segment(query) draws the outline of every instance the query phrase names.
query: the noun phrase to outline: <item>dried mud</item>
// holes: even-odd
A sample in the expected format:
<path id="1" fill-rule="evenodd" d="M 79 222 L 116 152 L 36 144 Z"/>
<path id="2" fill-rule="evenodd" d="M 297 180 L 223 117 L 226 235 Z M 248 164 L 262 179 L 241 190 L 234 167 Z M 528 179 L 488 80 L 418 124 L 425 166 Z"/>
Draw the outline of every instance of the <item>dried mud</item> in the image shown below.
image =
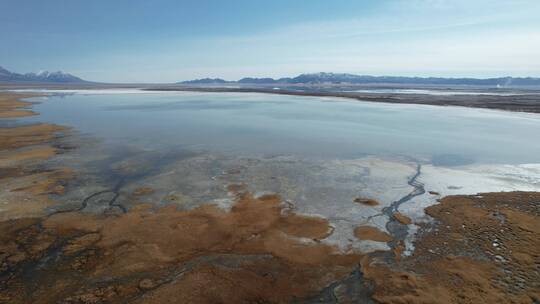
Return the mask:
<path id="1" fill-rule="evenodd" d="M 540 192 L 509 192 L 507 193 L 491 193 L 468 196 L 450 196 L 442 199 L 441 203 L 427 208 L 426 212 L 438 221 L 435 227 L 426 226 L 423 234 L 415 243 L 415 250 L 412 256 L 403 259 L 391 268 L 375 258 L 363 258 L 362 267 L 365 277 L 375 282 L 373 298 L 380 303 L 538 303 L 540 299 Z"/>
<path id="2" fill-rule="evenodd" d="M 392 240 L 392 236 L 387 233 L 382 231 L 375 227 L 369 226 L 360 226 L 355 228 L 354 233 L 357 238 L 363 240 L 369 240 L 381 242 L 388 242 Z"/>
<path id="3" fill-rule="evenodd" d="M 26 98 L 38 96 L 31 94 L 24 94 L 0 93 L 0 118 L 8 118 L 28 116 L 32 115 L 36 115 L 36 113 L 30 110 L 23 108 L 29 107 L 32 103 L 19 100 L 19 98 Z"/>
<path id="4" fill-rule="evenodd" d="M 21 125 L 0 128 L 0 180 L 2 184 L 0 191 L 0 220 L 24 217 L 44 215 L 44 209 L 53 204 L 48 194 L 61 194 L 68 179 L 73 175 L 69 168 L 43 168 L 41 162 L 63 151 L 58 146 L 58 140 L 64 136 L 68 130 L 67 128 L 45 123 Z M 31 103 L 17 100 L 20 98 L 32 97 L 37 95 L 0 93 L 0 117 L 9 118 L 36 114 L 29 110 L 20 110 L 21 107 L 28 107 Z"/>
<path id="5" fill-rule="evenodd" d="M 396 212 L 392 214 L 393 218 L 402 224 L 407 225 L 411 224 L 412 222 L 412 220 L 408 217 L 404 215 L 399 212 Z"/>
<path id="6" fill-rule="evenodd" d="M 380 203 L 373 199 L 365 198 L 358 197 L 353 200 L 356 203 L 362 204 L 368 206 L 375 206 L 380 205 L 378 204 Z"/>
<path id="7" fill-rule="evenodd" d="M 360 260 L 360 256 L 355 254 L 342 254 L 333 247 L 316 242 L 317 238 L 323 238 L 330 228 L 325 220 L 284 212 L 279 196 L 271 195 L 255 198 L 248 193 L 239 193 L 236 202 L 229 212 L 207 204 L 191 210 L 178 210 L 173 206 L 154 209 L 148 205 L 140 205 L 119 216 L 111 216 L 69 212 L 56 214 L 40 219 L 20 219 L 3 223 L 1 245 L 3 267 L 5 274 L 2 278 L 1 297 L 11 303 L 86 303 L 98 302 L 119 303 L 129 299 L 138 303 L 229 303 L 265 301 L 283 303 L 308 296 L 349 273 Z"/>

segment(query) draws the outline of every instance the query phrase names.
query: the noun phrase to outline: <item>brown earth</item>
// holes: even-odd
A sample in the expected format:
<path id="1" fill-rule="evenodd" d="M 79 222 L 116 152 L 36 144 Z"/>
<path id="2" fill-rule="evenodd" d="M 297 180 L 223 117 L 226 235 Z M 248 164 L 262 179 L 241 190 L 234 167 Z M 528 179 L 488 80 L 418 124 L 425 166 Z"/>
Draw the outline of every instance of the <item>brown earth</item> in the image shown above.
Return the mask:
<path id="1" fill-rule="evenodd" d="M 149 187 L 139 187 L 135 189 L 132 194 L 134 196 L 142 196 L 154 193 L 154 189 L 153 189 Z"/>
<path id="2" fill-rule="evenodd" d="M 33 94 L 28 94 L 10 93 L 2 92 L 0 95 L 0 118 L 8 118 L 28 116 L 32 115 L 36 115 L 36 113 L 30 110 L 24 109 L 20 109 L 22 108 L 29 107 L 32 103 L 24 101 L 19 100 L 19 98 L 26 98 L 38 96 Z"/>
<path id="3" fill-rule="evenodd" d="M 369 206 L 373 206 L 380 205 L 378 204 L 380 203 L 373 199 L 357 197 L 353 200 L 354 202 Z"/>
<path id="4" fill-rule="evenodd" d="M 402 224 L 407 225 L 411 224 L 412 222 L 412 220 L 408 217 L 399 212 L 396 212 L 392 214 L 393 218 Z"/>
<path id="5" fill-rule="evenodd" d="M 382 231 L 375 227 L 369 226 L 359 226 L 355 228 L 354 233 L 357 238 L 363 240 L 371 240 L 381 242 L 388 242 L 392 240 L 392 236 L 387 233 Z"/>
<path id="6" fill-rule="evenodd" d="M 20 162 L 31 160 L 42 160 L 47 159 L 54 155 L 55 155 L 56 149 L 48 145 L 41 146 L 33 146 L 26 148 L 20 148 L 15 154 L 11 151 L 0 151 L 0 167 L 16 166 Z"/>
<path id="7" fill-rule="evenodd" d="M 66 182 L 71 176 L 72 172 L 67 168 L 41 168 L 40 163 L 44 160 L 49 158 L 62 151 L 56 146 L 56 141 L 65 135 L 67 128 L 45 123 L 37 124 L 17 125 L 13 127 L 0 128 L 0 181 L 2 185 L 0 192 L 0 220 L 23 217 L 44 215 L 43 210 L 54 203 L 49 199 L 49 194 L 59 194 L 63 193 Z M 37 95 L 7 93 L 0 93 L 0 117 L 9 118 L 36 114 L 29 110 L 20 110 L 19 107 L 28 107 L 31 103 L 17 100 L 20 98 L 32 97 Z"/>
<path id="8" fill-rule="evenodd" d="M 375 282 L 373 298 L 381 303 L 538 303 L 540 299 L 540 192 L 510 192 L 508 193 L 489 193 L 476 196 L 450 196 L 443 199 L 440 204 L 428 207 L 425 211 L 439 222 L 433 229 L 427 229 L 415 244 L 415 250 L 412 256 L 404 258 L 392 269 L 373 258 L 363 258 L 362 267 L 365 277 Z"/>
<path id="9" fill-rule="evenodd" d="M 140 303 L 230 303 L 266 301 L 273 303 L 282 303 L 309 296 L 348 273 L 361 260 L 357 254 L 342 254 L 336 248 L 314 241 L 325 236 L 330 228 L 325 220 L 283 212 L 280 197 L 272 195 L 255 198 L 248 193 L 240 193 L 230 212 L 207 204 L 191 210 L 177 210 L 173 205 L 156 210 L 143 205 L 119 216 L 94 215 L 77 212 L 55 214 L 47 218 L 14 220 L 3 223 L 0 249 L 6 276 L 2 278 L 0 298 L 11 303 L 90 303 L 97 302 L 120 303 L 128 300 Z"/>
<path id="10" fill-rule="evenodd" d="M 4 150 L 7 149 L 14 149 L 28 147 L 34 145 L 45 144 L 49 144 L 57 137 L 61 130 L 65 132 L 66 128 L 51 124 L 45 123 L 34 124 L 5 128 L 0 128 L 0 149 Z M 12 150 L 14 154 L 16 154 L 16 151 Z"/>

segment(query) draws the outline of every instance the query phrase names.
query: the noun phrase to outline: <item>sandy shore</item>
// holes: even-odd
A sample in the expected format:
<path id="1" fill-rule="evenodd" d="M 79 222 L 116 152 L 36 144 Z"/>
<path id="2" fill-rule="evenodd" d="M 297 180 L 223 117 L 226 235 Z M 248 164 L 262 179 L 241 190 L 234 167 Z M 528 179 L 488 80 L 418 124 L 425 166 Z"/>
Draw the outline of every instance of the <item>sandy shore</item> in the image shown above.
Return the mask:
<path id="1" fill-rule="evenodd" d="M 535 166 L 524 166 L 498 172 L 492 167 L 458 169 L 448 172 L 434 166 L 422 166 L 423 175 L 413 175 L 419 169 L 414 165 L 371 158 L 333 162 L 316 168 L 334 174 L 342 187 L 354 187 L 359 176 L 369 171 L 373 182 L 364 193 L 367 197 L 356 197 L 346 191 L 347 202 L 328 209 L 317 205 L 336 199 L 334 193 L 325 188 L 325 196 L 294 205 L 275 193 L 254 194 L 246 183 L 231 184 L 228 189 L 231 200 L 227 202 L 198 202 L 190 208 L 179 209 L 177 202 L 185 199 L 181 193 L 169 193 L 166 206 L 155 204 L 153 197 L 160 192 L 149 185 L 126 187 L 121 201 L 117 187 L 73 194 L 82 179 L 77 171 L 46 161 L 69 153 L 62 142 L 71 136 L 68 128 L 47 123 L 15 124 L 0 129 L 0 303 L 240 303 L 244 302 L 405 303 L 531 303 L 540 301 L 540 288 L 537 268 L 540 263 L 539 192 L 513 192 L 450 196 L 460 190 L 470 193 L 483 189 L 491 191 L 512 190 L 507 186 L 521 181 L 531 183 Z M 4 120 L 36 114 L 29 109 L 31 104 L 17 99 L 30 96 L 0 92 L 0 112 Z M 409 255 L 402 254 L 407 248 L 401 230 L 407 227 L 419 227 Z M 244 177 L 256 184 L 265 185 L 252 159 L 250 171 Z M 389 204 L 406 196 L 415 194 L 395 211 Z M 153 176 L 157 185 L 177 176 L 168 174 Z M 74 198 L 67 208 L 52 208 L 66 197 Z M 133 171 L 138 162 L 122 161 L 122 170 Z M 99 209 L 86 208 L 89 202 L 100 199 Z M 404 186 L 390 190 L 384 181 Z M 295 167 L 287 160 L 282 165 L 294 171 Z M 345 242 L 359 245 L 344 251 Z M 424 192 L 414 192 L 419 182 Z M 292 190 L 282 194 L 296 197 Z"/>

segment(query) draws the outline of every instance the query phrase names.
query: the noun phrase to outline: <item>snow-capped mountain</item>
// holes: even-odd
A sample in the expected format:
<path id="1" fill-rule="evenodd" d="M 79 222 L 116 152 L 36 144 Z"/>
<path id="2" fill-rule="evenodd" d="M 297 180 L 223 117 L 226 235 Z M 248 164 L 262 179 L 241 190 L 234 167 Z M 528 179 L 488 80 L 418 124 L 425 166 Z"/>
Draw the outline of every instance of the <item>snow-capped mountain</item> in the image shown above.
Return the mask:
<path id="1" fill-rule="evenodd" d="M 0 79 L 3 79 L 3 77 L 9 77 L 12 73 L 9 71 L 5 69 L 0 66 Z"/>
<path id="2" fill-rule="evenodd" d="M 41 71 L 37 73 L 30 73 L 22 74 L 11 72 L 1 67 L 0 68 L 0 81 L 5 82 L 45 82 L 64 83 L 87 82 L 82 79 L 71 74 L 59 71 L 55 72 Z"/>

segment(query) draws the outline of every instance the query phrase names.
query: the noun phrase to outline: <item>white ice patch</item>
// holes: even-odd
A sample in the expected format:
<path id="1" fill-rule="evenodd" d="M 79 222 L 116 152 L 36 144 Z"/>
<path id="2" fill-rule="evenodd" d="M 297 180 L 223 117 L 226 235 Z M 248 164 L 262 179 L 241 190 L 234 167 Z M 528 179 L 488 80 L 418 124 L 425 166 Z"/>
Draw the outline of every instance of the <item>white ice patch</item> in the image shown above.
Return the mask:
<path id="1" fill-rule="evenodd" d="M 416 197 L 400 206 L 399 211 L 409 217 L 415 222 L 429 221 L 429 217 L 425 214 L 424 209 L 437 203 L 438 199 L 450 195 L 472 195 L 480 193 L 493 192 L 520 191 L 540 191 L 540 164 L 502 165 L 491 165 L 484 164 L 480 165 L 471 165 L 448 168 L 449 167 L 439 167 L 431 165 L 423 165 L 418 181 L 423 182 L 426 193 Z M 414 225 L 409 225 L 409 233 L 405 241 L 406 245 L 406 249 L 405 253 L 411 253 L 414 248 L 413 246 L 414 236 L 418 228 Z M 429 191 L 440 193 L 437 195 L 429 194 Z"/>
<path id="2" fill-rule="evenodd" d="M 426 193 L 411 200 L 401 205 L 400 211 L 411 218 L 416 221 L 421 220 L 425 217 L 424 209 L 429 206 L 435 204 L 440 197 L 451 195 L 471 195 L 486 192 L 517 191 L 540 191 L 540 164 L 524 164 L 522 165 L 470 165 L 450 168 L 427 165 L 423 165 L 418 181 L 424 184 Z M 438 195 L 430 194 L 429 191 L 440 193 Z"/>
<path id="3" fill-rule="evenodd" d="M 222 198 L 220 199 L 215 199 L 211 201 L 211 204 L 213 204 L 217 206 L 219 208 L 226 211 L 230 211 L 232 206 L 234 202 L 234 200 L 229 198 Z"/>
<path id="4" fill-rule="evenodd" d="M 328 198 L 299 200 L 293 202 L 299 214 L 317 214 L 327 219 L 334 228 L 333 234 L 321 241 L 328 244 L 335 245 L 342 251 L 352 250 L 366 253 L 377 250 L 389 250 L 388 245 L 384 242 L 360 240 L 354 236 L 354 228 L 361 226 L 371 226 L 387 233 L 386 224 L 389 220 L 387 216 L 382 214 L 382 209 L 410 192 L 414 189 L 407 184 L 408 179 L 416 172 L 416 164 L 397 159 L 388 159 L 370 156 L 358 159 L 346 160 L 334 160 L 321 164 L 322 170 L 318 175 L 332 177 L 327 180 L 317 181 L 331 188 L 338 188 Z M 354 202 L 354 197 L 368 197 L 378 201 L 379 205 L 369 206 Z M 343 193 L 349 193 L 349 195 L 340 195 Z"/>

